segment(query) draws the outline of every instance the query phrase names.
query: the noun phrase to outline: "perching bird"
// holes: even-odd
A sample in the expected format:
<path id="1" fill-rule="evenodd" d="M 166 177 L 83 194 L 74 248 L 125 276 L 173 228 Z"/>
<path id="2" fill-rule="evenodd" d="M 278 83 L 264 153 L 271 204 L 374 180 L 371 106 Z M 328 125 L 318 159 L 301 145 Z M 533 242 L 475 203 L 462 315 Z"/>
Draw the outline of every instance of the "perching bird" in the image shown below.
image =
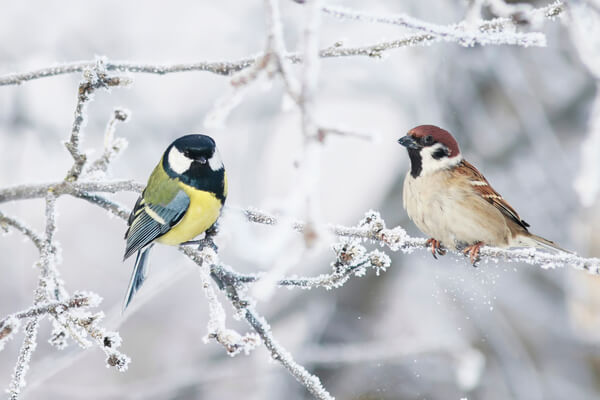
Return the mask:
<path id="1" fill-rule="evenodd" d="M 125 234 L 126 244 L 124 260 L 137 251 L 137 256 L 125 300 L 123 310 L 127 307 L 143 283 L 147 274 L 148 258 L 149 252 L 155 242 L 171 245 L 177 245 L 190 241 L 213 226 L 218 218 L 227 195 L 227 179 L 222 162 L 213 139 L 206 135 L 192 134 L 178 138 L 166 150 L 152 173 L 142 194 L 138 199 L 128 219 L 128 229 Z"/>
<path id="2" fill-rule="evenodd" d="M 457 142 L 449 132 L 433 125 L 421 125 L 410 130 L 407 135 L 399 139 L 399 143 L 407 148 L 411 164 L 411 168 L 405 179 L 403 189 L 403 204 L 410 218 L 422 232 L 431 237 L 426 243 L 430 246 L 433 256 L 446 254 L 442 247 L 458 250 L 470 255 L 471 262 L 475 265 L 481 246 L 486 245 L 498 247 L 537 247 L 564 251 L 553 242 L 528 232 L 529 225 L 517 213 L 490 185 L 484 176 L 472 165 L 463 158 Z"/>

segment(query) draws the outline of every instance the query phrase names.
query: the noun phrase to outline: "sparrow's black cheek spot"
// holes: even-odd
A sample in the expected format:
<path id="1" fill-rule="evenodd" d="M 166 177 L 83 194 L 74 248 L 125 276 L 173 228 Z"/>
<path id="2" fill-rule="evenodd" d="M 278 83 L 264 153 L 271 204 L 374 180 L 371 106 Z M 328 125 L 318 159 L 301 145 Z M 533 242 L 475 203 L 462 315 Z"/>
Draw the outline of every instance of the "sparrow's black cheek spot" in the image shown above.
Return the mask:
<path id="1" fill-rule="evenodd" d="M 448 157 L 449 155 L 448 150 L 444 148 L 439 148 L 441 149 L 437 149 L 432 155 L 433 158 L 437 160 L 442 159 L 440 158 Z"/>

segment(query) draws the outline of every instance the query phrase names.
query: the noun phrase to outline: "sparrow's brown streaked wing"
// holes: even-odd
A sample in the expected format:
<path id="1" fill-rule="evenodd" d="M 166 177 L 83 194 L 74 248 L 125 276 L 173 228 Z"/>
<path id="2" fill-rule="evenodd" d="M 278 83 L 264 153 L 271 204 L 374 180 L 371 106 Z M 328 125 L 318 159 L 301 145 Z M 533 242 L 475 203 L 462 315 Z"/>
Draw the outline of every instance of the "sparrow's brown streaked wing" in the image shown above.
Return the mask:
<path id="1" fill-rule="evenodd" d="M 504 214 L 510 218 L 526 230 L 530 225 L 521 218 L 515 210 L 504 200 L 500 194 L 493 189 L 485 177 L 471 164 L 463 159 L 456 169 L 456 171 L 466 176 L 466 177 L 473 188 L 479 195 L 497 208 Z"/>

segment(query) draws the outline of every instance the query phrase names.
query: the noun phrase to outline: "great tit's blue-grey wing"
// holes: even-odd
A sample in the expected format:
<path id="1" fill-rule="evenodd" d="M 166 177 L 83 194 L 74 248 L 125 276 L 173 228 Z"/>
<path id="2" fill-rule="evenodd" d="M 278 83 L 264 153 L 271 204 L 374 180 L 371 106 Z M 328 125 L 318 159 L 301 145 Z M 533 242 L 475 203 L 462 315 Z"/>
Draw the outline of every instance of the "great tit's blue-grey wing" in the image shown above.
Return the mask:
<path id="1" fill-rule="evenodd" d="M 154 204 L 145 200 L 143 195 L 138 200 L 129 219 L 129 227 L 125 235 L 127 241 L 124 259 L 126 259 L 137 251 L 142 249 L 151 243 L 156 239 L 170 230 L 173 226 L 179 222 L 189 207 L 190 201 L 190 197 L 180 188 L 167 204 Z"/>
<path id="2" fill-rule="evenodd" d="M 179 222 L 189 207 L 190 199 L 183 190 L 178 189 L 172 192 L 172 196 L 166 204 L 154 204 L 146 200 L 144 194 L 139 198 L 128 220 L 129 227 L 125 235 L 127 242 L 124 260 L 137 251 L 137 255 L 124 302 L 123 311 L 127 308 L 135 294 L 141 287 L 147 275 L 149 253 L 155 239 L 168 232 L 173 226 Z"/>

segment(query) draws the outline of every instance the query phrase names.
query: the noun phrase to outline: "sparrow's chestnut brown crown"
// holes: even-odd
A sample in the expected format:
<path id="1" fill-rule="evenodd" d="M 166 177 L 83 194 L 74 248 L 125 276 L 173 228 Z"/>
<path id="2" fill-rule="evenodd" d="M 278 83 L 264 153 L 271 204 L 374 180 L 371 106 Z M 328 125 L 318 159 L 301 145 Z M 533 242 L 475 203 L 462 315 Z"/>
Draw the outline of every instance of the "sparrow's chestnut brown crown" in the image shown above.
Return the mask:
<path id="1" fill-rule="evenodd" d="M 433 125 L 420 125 L 410 130 L 407 135 L 414 139 L 414 141 L 423 147 L 430 146 L 436 143 L 440 143 L 447 147 L 450 152 L 448 156 L 450 158 L 454 157 L 460 154 L 458 143 L 448 131 Z"/>

